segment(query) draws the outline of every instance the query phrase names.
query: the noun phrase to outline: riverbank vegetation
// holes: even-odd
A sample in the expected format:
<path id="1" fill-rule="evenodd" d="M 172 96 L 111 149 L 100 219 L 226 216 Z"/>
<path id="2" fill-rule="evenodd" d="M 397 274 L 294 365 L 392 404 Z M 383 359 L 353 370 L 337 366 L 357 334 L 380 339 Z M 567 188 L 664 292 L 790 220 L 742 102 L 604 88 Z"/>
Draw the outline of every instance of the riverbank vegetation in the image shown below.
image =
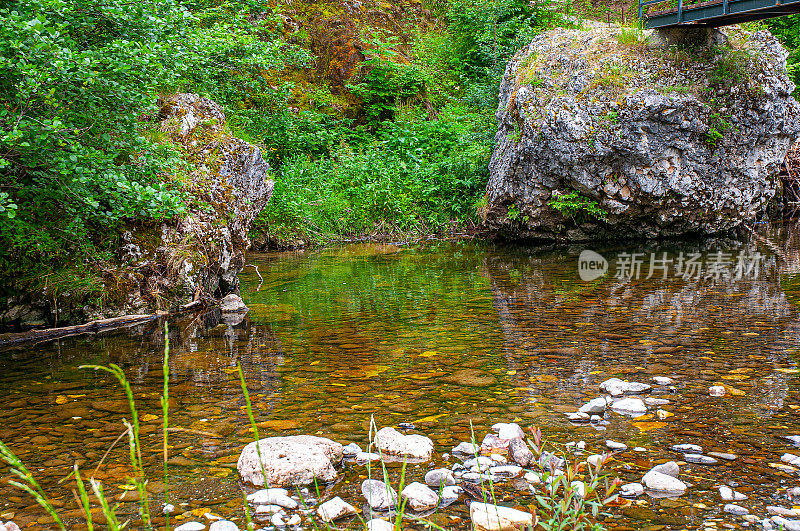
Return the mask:
<path id="1" fill-rule="evenodd" d="M 469 232 L 477 227 L 496 127 L 497 88 L 508 59 L 536 33 L 586 16 L 603 20 L 631 20 L 634 5 L 515 0 L 402 0 L 397 3 L 295 0 L 266 4 L 249 0 L 142 0 L 133 8 L 121 0 L 24 1 L 0 4 L 0 128 L 0 297 L 35 291 L 49 300 L 101 298 L 125 227 L 133 223 L 155 224 L 182 214 L 198 202 L 186 192 L 186 163 L 158 129 L 158 97 L 181 91 L 198 93 L 222 104 L 235 135 L 260 146 L 273 169 L 276 188 L 271 203 L 256 221 L 252 234 L 260 249 L 365 237 L 398 239 Z M 786 17 L 769 25 L 793 50 L 792 61 L 797 62 L 797 23 Z"/>

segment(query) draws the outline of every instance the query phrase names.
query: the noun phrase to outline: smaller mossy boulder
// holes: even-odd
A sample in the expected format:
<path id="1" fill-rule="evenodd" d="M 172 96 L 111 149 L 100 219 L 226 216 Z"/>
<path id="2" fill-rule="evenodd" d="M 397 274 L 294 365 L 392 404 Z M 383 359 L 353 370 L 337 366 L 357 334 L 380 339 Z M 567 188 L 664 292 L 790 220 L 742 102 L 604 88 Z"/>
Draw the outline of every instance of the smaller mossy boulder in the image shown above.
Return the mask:
<path id="1" fill-rule="evenodd" d="M 659 238 L 691 233 L 715 233 L 729 230 L 762 213 L 779 188 L 778 173 L 789 148 L 800 133 L 800 105 L 790 96 L 795 87 L 786 74 L 786 50 L 766 31 L 751 33 L 735 27 L 711 33 L 701 43 L 677 45 L 673 34 L 666 40 L 651 32 L 589 22 L 583 29 L 556 29 L 538 36 L 509 62 L 501 87 L 496 142 L 483 216 L 487 228 L 507 238 L 579 241 L 608 238 Z"/>

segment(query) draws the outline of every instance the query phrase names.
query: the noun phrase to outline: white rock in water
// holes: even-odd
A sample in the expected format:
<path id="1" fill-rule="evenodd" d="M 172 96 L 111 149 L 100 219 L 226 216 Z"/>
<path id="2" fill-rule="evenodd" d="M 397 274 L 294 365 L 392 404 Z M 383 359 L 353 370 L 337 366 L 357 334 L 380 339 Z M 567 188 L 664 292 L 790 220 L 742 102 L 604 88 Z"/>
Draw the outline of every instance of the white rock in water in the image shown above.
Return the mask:
<path id="1" fill-rule="evenodd" d="M 247 496 L 247 500 L 254 505 L 277 505 L 289 509 L 296 509 L 299 505 L 296 501 L 289 497 L 287 489 L 277 488 L 271 488 L 269 489 L 261 489 Z"/>
<path id="2" fill-rule="evenodd" d="M 376 453 L 361 452 L 355 455 L 355 461 L 359 464 L 363 464 L 368 462 L 377 461 L 381 459 L 381 454 Z"/>
<path id="3" fill-rule="evenodd" d="M 460 486 L 447 486 L 442 489 L 441 494 L 440 502 L 445 505 L 451 504 L 458 500 L 459 497 L 463 490 Z"/>
<path id="4" fill-rule="evenodd" d="M 620 495 L 624 497 L 638 497 L 644 493 L 644 488 L 641 484 L 637 483 L 630 483 L 623 485 L 620 489 Z"/>
<path id="5" fill-rule="evenodd" d="M 376 433 L 376 442 L 381 451 L 387 454 L 414 459 L 424 460 L 426 461 L 431 459 L 433 453 L 434 445 L 430 438 L 420 435 L 405 435 L 390 427 L 384 427 Z"/>
<path id="6" fill-rule="evenodd" d="M 720 452 L 708 451 L 707 455 L 717 458 L 730 461 L 736 460 L 738 457 L 736 454 Z"/>
<path id="7" fill-rule="evenodd" d="M 517 423 L 497 423 L 492 426 L 492 430 L 495 431 L 500 439 L 508 440 L 516 438 L 525 438 L 525 433 Z"/>
<path id="8" fill-rule="evenodd" d="M 774 516 L 770 519 L 773 523 L 778 525 L 782 531 L 800 531 L 800 520 L 789 520 L 779 516 Z M 764 525 L 765 529 L 768 528 Z"/>
<path id="9" fill-rule="evenodd" d="M 250 310 L 244 303 L 240 296 L 233 294 L 227 294 L 222 300 L 220 304 L 220 309 L 222 313 L 244 313 Z"/>
<path id="10" fill-rule="evenodd" d="M 226 520 L 220 520 L 213 523 L 209 526 L 209 531 L 240 531 L 238 526 L 234 523 L 230 521 Z"/>
<path id="11" fill-rule="evenodd" d="M 339 496 L 327 501 L 319 506 L 317 513 L 322 520 L 326 522 L 330 522 L 357 513 L 357 510 L 351 505 L 343 500 Z"/>
<path id="12" fill-rule="evenodd" d="M 425 483 L 430 486 L 434 487 L 438 487 L 442 485 L 450 486 L 456 484 L 455 478 L 450 470 L 443 468 L 428 471 L 425 475 Z"/>
<path id="13" fill-rule="evenodd" d="M 639 394 L 647 392 L 651 390 L 652 386 L 642 383 L 625 381 L 618 378 L 611 378 L 600 384 L 600 390 L 608 393 L 614 396 L 621 396 L 625 394 Z"/>
<path id="14" fill-rule="evenodd" d="M 724 386 L 713 386 L 709 387 L 709 395 L 711 396 L 720 397 L 725 395 L 726 391 Z"/>
<path id="15" fill-rule="evenodd" d="M 726 504 L 723 509 L 723 511 L 730 514 L 742 516 L 743 515 L 749 514 L 749 510 L 743 507 L 733 504 Z"/>
<path id="16" fill-rule="evenodd" d="M 418 482 L 412 482 L 405 487 L 401 493 L 401 497 L 406 500 L 407 507 L 416 512 L 423 512 L 437 507 L 439 500 L 438 494 L 432 490 L 425 484 Z"/>
<path id="17" fill-rule="evenodd" d="M 680 470 L 679 466 L 674 461 L 670 461 L 659 465 L 654 466 L 651 470 L 677 478 L 679 476 Z"/>
<path id="18" fill-rule="evenodd" d="M 205 525 L 199 522 L 187 522 L 175 528 L 174 527 L 174 531 L 202 531 L 206 529 Z"/>
<path id="19" fill-rule="evenodd" d="M 586 460 L 587 463 L 592 466 L 595 467 L 607 457 L 604 455 L 598 454 L 594 454 L 587 457 Z"/>
<path id="20" fill-rule="evenodd" d="M 607 448 L 608 448 L 614 451 L 624 451 L 628 449 L 628 447 L 626 444 L 618 442 L 611 440 L 606 440 L 605 443 Z"/>
<path id="21" fill-rule="evenodd" d="M 800 465 L 800 456 L 797 456 L 793 454 L 788 453 L 784 453 L 781 457 L 781 461 L 785 462 L 786 463 L 794 465 Z"/>
<path id="22" fill-rule="evenodd" d="M 6 529 L 6 531 L 21 531 L 21 529 L 15 522 L 11 521 L 8 521 L 3 525 Z"/>
<path id="23" fill-rule="evenodd" d="M 571 484 L 574 493 L 579 497 L 584 498 L 586 489 L 585 483 L 581 481 L 573 481 Z"/>
<path id="24" fill-rule="evenodd" d="M 682 453 L 701 454 L 703 450 L 701 446 L 693 444 L 676 444 L 671 447 L 672 450 L 678 452 Z"/>
<path id="25" fill-rule="evenodd" d="M 605 411 L 607 404 L 606 400 L 602 397 L 598 397 L 593 399 L 579 408 L 579 412 L 585 413 L 590 415 L 595 414 L 601 414 Z"/>
<path id="26" fill-rule="evenodd" d="M 162 508 L 162 513 L 166 515 L 167 515 L 171 514 L 175 512 L 175 506 L 171 504 L 165 504 Z M 4 531 L 1 528 L 0 531 Z"/>
<path id="27" fill-rule="evenodd" d="M 529 513 L 506 507 L 484 503 L 472 502 L 469 507 L 470 509 L 470 517 L 475 528 L 480 531 L 516 531 L 522 529 L 527 529 L 533 526 L 533 516 Z"/>
<path id="28" fill-rule="evenodd" d="M 537 485 L 541 484 L 541 476 L 540 476 L 534 472 L 530 471 L 525 473 L 524 477 L 525 481 L 526 481 L 532 485 Z"/>
<path id="29" fill-rule="evenodd" d="M 611 405 L 611 409 L 616 412 L 631 415 L 640 415 L 647 412 L 647 407 L 641 399 L 637 398 L 625 398 L 623 399 L 617 400 Z"/>
<path id="30" fill-rule="evenodd" d="M 271 516 L 270 521 L 273 526 L 280 528 L 284 527 L 288 524 L 284 519 L 284 515 L 281 513 L 276 513 Z"/>
<path id="31" fill-rule="evenodd" d="M 573 413 L 565 413 L 569 421 L 574 422 L 580 423 L 589 421 L 591 417 L 589 414 L 582 412 L 575 412 Z"/>
<path id="32" fill-rule="evenodd" d="M 382 481 L 377 480 L 367 479 L 362 482 L 361 489 L 362 494 L 371 508 L 378 511 L 385 511 L 397 505 L 397 493 L 393 488 Z"/>
<path id="33" fill-rule="evenodd" d="M 501 477 L 506 478 L 516 477 L 522 475 L 523 471 L 522 467 L 515 465 L 502 465 L 500 466 L 491 467 L 489 470 L 491 474 Z"/>
<path id="34" fill-rule="evenodd" d="M 727 486 L 724 485 L 719 487 L 720 498 L 724 501 L 742 501 L 747 499 L 748 497 L 742 493 L 735 491 Z"/>
<path id="35" fill-rule="evenodd" d="M 469 455 L 473 456 L 480 453 L 480 445 L 467 442 L 461 442 L 450 451 L 454 454 L 465 455 Z"/>
<path id="36" fill-rule="evenodd" d="M 686 491 L 687 487 L 684 483 L 675 477 L 651 470 L 643 478 L 642 482 L 647 489 L 663 493 L 673 493 L 678 495 L 682 494 Z"/>
<path id="37" fill-rule="evenodd" d="M 672 378 L 659 376 L 656 376 L 652 378 L 652 380 L 655 384 L 662 386 L 670 385 L 674 383 L 674 381 Z"/>
<path id="38" fill-rule="evenodd" d="M 645 404 L 649 406 L 658 406 L 670 404 L 670 400 L 661 398 L 651 397 L 644 397 Z"/>
<path id="39" fill-rule="evenodd" d="M 704 455 L 687 453 L 683 455 L 683 460 L 687 462 L 692 463 L 706 465 L 711 465 L 718 464 L 718 461 L 715 459 Z"/>
<path id="40" fill-rule="evenodd" d="M 321 482 L 332 482 L 337 474 L 333 464 L 342 461 L 343 453 L 342 445 L 329 439 L 305 435 L 300 436 L 272 437 L 258 441 L 263 468 L 267 474 L 266 483 L 271 486 L 280 487 L 311 484 L 315 479 Z M 264 485 L 265 481 L 255 441 L 245 446 L 238 460 L 237 467 L 243 481 L 258 486 Z"/>
<path id="41" fill-rule="evenodd" d="M 354 443 L 351 443 L 343 447 L 343 456 L 351 458 L 363 452 L 362 448 L 358 444 Z"/>
<path id="42" fill-rule="evenodd" d="M 366 527 L 367 531 L 394 531 L 394 525 L 386 520 L 380 519 L 371 519 L 366 523 Z"/>
<path id="43" fill-rule="evenodd" d="M 772 506 L 767 506 L 766 509 L 769 514 L 774 515 L 778 515 L 784 517 L 790 518 L 791 517 L 795 518 L 800 516 L 800 509 L 787 509 L 782 507 Z"/>
<path id="44" fill-rule="evenodd" d="M 795 445 L 800 445 L 800 435 L 792 435 L 788 436 L 785 436 L 785 438 Z"/>

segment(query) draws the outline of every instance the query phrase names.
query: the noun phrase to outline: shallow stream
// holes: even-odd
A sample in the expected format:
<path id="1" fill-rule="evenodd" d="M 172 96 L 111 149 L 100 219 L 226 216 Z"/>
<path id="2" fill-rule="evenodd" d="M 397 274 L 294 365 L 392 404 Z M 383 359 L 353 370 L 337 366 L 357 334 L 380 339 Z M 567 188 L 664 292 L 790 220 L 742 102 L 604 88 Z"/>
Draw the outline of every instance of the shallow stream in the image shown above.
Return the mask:
<path id="1" fill-rule="evenodd" d="M 669 446 L 693 442 L 710 451 L 736 454 L 738 458 L 711 466 L 682 464 L 681 478 L 693 485 L 683 497 L 658 499 L 646 495 L 614 509 L 604 524 L 611 529 L 706 529 L 744 526 L 743 518 L 724 513 L 716 486 L 732 483 L 750 499 L 738 503 L 763 519 L 766 505 L 792 506 L 785 490 L 800 485 L 800 471 L 777 467 L 783 452 L 800 453 L 782 436 L 800 434 L 800 311 L 800 228 L 760 228 L 754 238 L 623 244 L 594 250 L 608 260 L 608 274 L 593 280 L 580 280 L 578 258 L 584 247 L 547 249 L 470 243 L 437 243 L 414 246 L 359 244 L 306 252 L 252 254 L 242 275 L 242 297 L 252 310 L 241 321 L 210 313 L 170 320 L 171 426 L 170 497 L 187 519 L 209 512 L 243 523 L 242 499 L 235 466 L 241 447 L 252 439 L 236 368 L 241 362 L 261 435 L 314 434 L 367 447 L 371 417 L 378 427 L 410 423 L 435 442 L 435 464 L 449 466 L 442 456 L 461 441 L 480 440 L 497 421 L 540 427 L 555 449 L 571 441 L 585 441 L 588 453 L 602 452 L 607 438 L 647 450 L 616 453 L 609 466 L 625 481 L 638 481 L 655 463 L 681 459 Z M 85 476 L 90 474 L 123 431 L 122 419 L 129 416 L 122 391 L 113 377 L 77 367 L 84 364 L 119 364 L 131 380 L 143 424 L 144 454 L 155 500 L 163 496 L 159 397 L 162 385 L 163 323 L 152 323 L 97 336 L 82 336 L 0 351 L 0 438 L 31 468 L 67 519 L 81 516 L 70 491 L 57 484 L 78 460 Z M 599 383 L 611 377 L 649 383 L 654 375 L 674 378 L 673 386 L 654 386 L 653 393 L 671 402 L 638 417 L 607 412 L 603 423 L 572 425 L 565 416 L 599 394 Z M 0 519 L 48 529 L 52 521 L 26 494 L 0 483 Z M 123 439 L 114 446 L 95 474 L 115 496 L 124 493 L 127 448 Z M 321 496 L 338 495 L 361 507 L 359 487 L 367 469 L 349 462 L 334 485 L 324 487 Z M 430 518 L 447 529 L 469 529 L 467 505 L 462 501 Z M 527 507 L 531 498 L 511 490 L 502 495 L 510 505 Z M 419 482 L 431 465 L 410 465 L 406 475 Z M 709 386 L 726 386 L 724 397 L 709 397 Z M 8 467 L 0 469 L 2 479 L 9 479 Z M 136 504 L 124 501 L 123 512 Z"/>

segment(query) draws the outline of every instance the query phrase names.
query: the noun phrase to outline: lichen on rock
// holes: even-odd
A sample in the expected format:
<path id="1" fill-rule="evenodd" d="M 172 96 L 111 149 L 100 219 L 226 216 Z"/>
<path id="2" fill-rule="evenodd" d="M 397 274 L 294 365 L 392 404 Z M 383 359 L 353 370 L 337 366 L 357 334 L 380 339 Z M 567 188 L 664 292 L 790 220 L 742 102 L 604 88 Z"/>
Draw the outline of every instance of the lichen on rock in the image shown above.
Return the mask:
<path id="1" fill-rule="evenodd" d="M 580 29 L 556 29 L 538 36 L 509 62 L 501 87 L 497 119 L 499 125 L 483 217 L 487 227 L 500 235 L 513 238 L 580 241 L 601 238 L 666 237 L 689 233 L 714 233 L 731 229 L 761 213 L 778 189 L 778 171 L 792 142 L 800 135 L 800 107 L 791 96 L 794 86 L 786 75 L 786 50 L 766 31 L 751 33 L 736 27 L 713 33 L 709 42 L 696 48 L 654 44 L 656 35 L 606 24 L 591 23 Z"/>

